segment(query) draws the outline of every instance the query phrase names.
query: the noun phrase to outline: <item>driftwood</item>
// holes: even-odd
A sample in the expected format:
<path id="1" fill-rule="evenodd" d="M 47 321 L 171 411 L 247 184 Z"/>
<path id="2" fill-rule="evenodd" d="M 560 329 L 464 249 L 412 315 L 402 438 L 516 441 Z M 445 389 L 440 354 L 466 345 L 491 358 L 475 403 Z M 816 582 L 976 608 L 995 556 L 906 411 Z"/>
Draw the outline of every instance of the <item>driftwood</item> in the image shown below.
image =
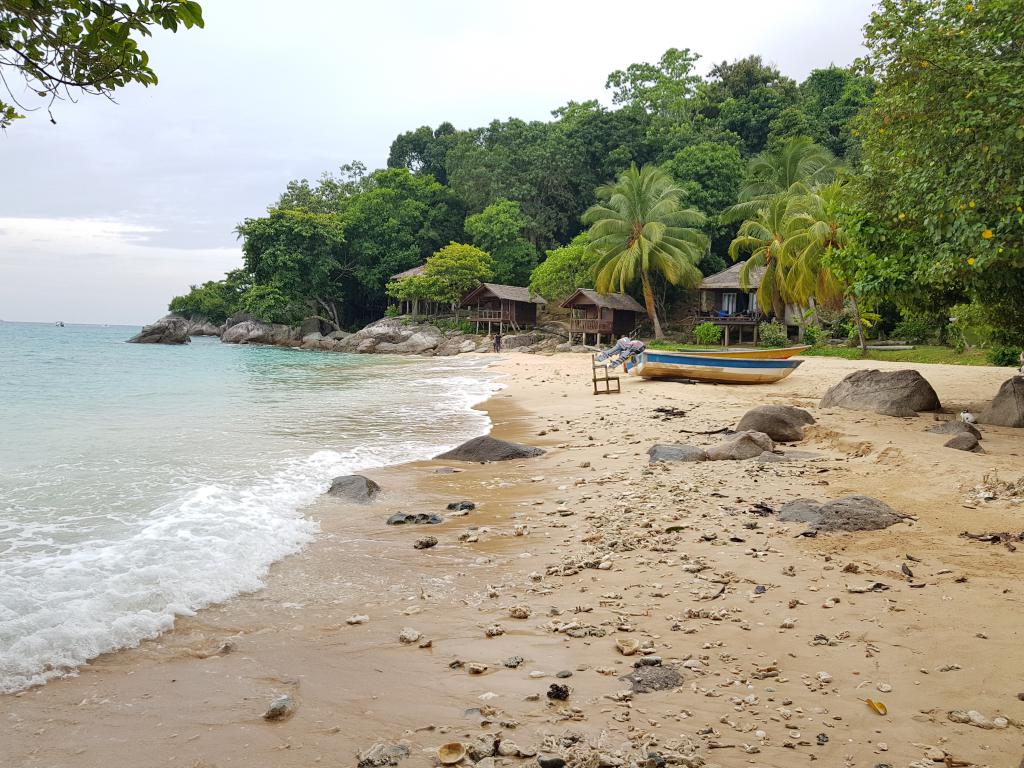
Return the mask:
<path id="1" fill-rule="evenodd" d="M 699 435 L 710 435 L 722 433 L 730 431 L 730 427 L 724 427 L 716 429 L 705 431 L 696 431 L 692 430 L 680 429 L 679 432 L 688 434 Z"/>
<path id="2" fill-rule="evenodd" d="M 977 541 L 996 544 L 1000 543 L 1004 544 L 1009 551 L 1013 552 L 1017 549 L 1012 542 L 1024 543 L 1024 532 L 1016 534 L 1004 532 L 972 533 L 964 530 L 959 536 Z"/>

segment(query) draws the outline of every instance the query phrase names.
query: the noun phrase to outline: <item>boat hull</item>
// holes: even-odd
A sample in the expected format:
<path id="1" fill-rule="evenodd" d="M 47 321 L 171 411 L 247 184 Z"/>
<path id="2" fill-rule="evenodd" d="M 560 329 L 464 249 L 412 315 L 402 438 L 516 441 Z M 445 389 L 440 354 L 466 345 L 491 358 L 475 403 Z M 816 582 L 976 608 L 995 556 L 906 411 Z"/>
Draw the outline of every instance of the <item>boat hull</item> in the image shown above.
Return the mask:
<path id="1" fill-rule="evenodd" d="M 780 359 L 749 359 L 716 357 L 673 353 L 643 352 L 628 368 L 630 374 L 653 379 L 684 379 L 715 383 L 740 384 L 763 384 L 774 383 L 788 377 L 804 361 Z"/>
<path id="2" fill-rule="evenodd" d="M 809 344 L 790 347 L 773 349 L 751 349 L 685 350 L 680 353 L 690 356 L 715 357 L 738 359 L 759 359 L 776 360 L 787 359 L 809 348 Z"/>

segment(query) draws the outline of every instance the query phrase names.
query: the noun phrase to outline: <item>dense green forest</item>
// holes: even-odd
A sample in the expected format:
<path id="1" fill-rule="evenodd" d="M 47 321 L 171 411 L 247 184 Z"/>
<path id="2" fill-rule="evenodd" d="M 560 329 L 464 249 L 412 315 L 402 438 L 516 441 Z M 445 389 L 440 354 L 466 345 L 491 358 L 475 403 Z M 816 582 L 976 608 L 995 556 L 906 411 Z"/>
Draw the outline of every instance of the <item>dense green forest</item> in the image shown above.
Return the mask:
<path id="1" fill-rule="evenodd" d="M 292 181 L 264 215 L 238 225 L 245 264 L 221 281 L 207 283 L 170 302 L 173 311 L 218 321 L 241 309 L 269 321 L 293 323 L 313 313 L 333 327 L 351 327 L 382 316 L 387 308 L 389 276 L 422 263 L 448 246 L 447 261 L 464 270 L 470 261 L 493 281 L 524 285 L 552 300 L 582 285 L 629 291 L 645 302 L 656 328 L 701 277 L 740 259 L 767 269 L 759 303 L 764 308 L 812 300 L 819 310 L 809 323 L 827 325 L 829 334 L 898 333 L 962 345 L 966 340 L 1008 345 L 1024 342 L 1024 17 L 1014 1 L 881 0 L 864 32 L 867 54 L 851 68 L 821 67 L 798 84 L 755 55 L 711 67 L 707 77 L 698 74 L 698 54 L 671 48 L 656 63 L 638 63 L 608 75 L 611 109 L 593 100 L 558 107 L 549 121 L 495 120 L 484 127 L 425 126 L 400 134 L 391 144 L 387 168 L 371 171 L 354 162 L 315 181 Z M 444 282 L 442 259 L 432 269 L 434 283 Z M 450 244 L 474 247 L 452 252 Z"/>

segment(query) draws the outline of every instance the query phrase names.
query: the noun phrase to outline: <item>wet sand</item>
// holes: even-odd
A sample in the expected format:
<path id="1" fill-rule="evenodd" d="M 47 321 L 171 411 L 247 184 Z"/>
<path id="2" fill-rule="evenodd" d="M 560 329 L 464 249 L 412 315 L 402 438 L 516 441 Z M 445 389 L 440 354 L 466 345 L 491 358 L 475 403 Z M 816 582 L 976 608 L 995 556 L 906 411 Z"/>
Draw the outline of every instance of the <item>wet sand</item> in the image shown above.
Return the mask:
<path id="1" fill-rule="evenodd" d="M 945 436 L 924 432 L 934 416 L 903 419 L 815 406 L 823 391 L 862 363 L 810 358 L 792 377 L 772 387 L 710 386 L 624 379 L 622 395 L 591 396 L 588 356 L 511 355 L 500 364 L 508 387 L 485 404 L 496 436 L 544 447 L 544 457 L 486 465 L 422 462 L 367 473 L 385 489 L 374 504 L 356 507 L 326 497 L 307 512 L 322 523 L 322 535 L 305 552 L 275 565 L 264 589 L 179 620 L 173 631 L 133 649 L 103 656 L 73 676 L 1 700 L 0 766 L 350 766 L 372 743 L 405 740 L 411 751 L 402 766 L 434 765 L 437 745 L 500 733 L 507 752 L 559 751 L 575 766 L 624 765 L 652 750 L 677 765 L 792 766 L 816 760 L 827 766 L 932 765 L 1016 766 L 1024 755 L 1024 611 L 1024 552 L 960 538 L 961 531 L 1024 531 L 1024 507 L 1004 499 L 974 501 L 969 492 L 991 471 L 1009 481 L 1024 473 L 1022 430 L 983 427 L 985 455 L 942 448 Z M 646 451 L 653 442 L 713 443 L 721 436 L 691 434 L 732 426 L 749 407 L 766 402 L 806 406 L 818 420 L 798 448 L 815 456 L 791 463 L 723 462 L 648 465 Z M 871 494 L 915 519 L 882 531 L 797 537 L 803 526 L 782 523 L 760 511 L 799 497 L 827 500 L 851 493 Z M 1010 369 L 871 363 L 871 367 L 918 368 L 952 414 L 991 398 Z M 630 694 L 634 657 L 617 652 L 617 639 L 636 639 L 683 676 L 672 689 Z M 448 502 L 472 499 L 478 509 L 435 526 L 386 527 L 383 521 L 395 511 L 444 513 Z M 1001 730 L 950 721 L 950 710 L 973 710 L 1009 721 Z M 279 723 L 261 719 L 271 700 L 284 693 L 294 697 L 295 714 Z M 422 641 L 405 646 L 397 638 L 405 626 L 422 633 Z M 437 547 L 416 551 L 412 542 L 426 534 L 438 537 Z M 551 684 L 569 685 L 567 701 L 548 700 Z M 534 759 L 505 755 L 498 764 L 537 764 Z M 863 701 L 883 700 L 889 714 L 875 714 Z M 512 618 L 511 606 L 527 606 L 529 618 Z M 469 661 L 487 665 L 485 674 L 469 674 Z M 886 591 L 849 592 L 879 581 Z M 501 663 L 514 655 L 525 660 L 514 670 Z M 370 617 L 363 625 L 345 623 L 356 614 Z M 667 419 L 658 406 L 686 412 Z M 496 623 L 505 634 L 486 637 Z"/>

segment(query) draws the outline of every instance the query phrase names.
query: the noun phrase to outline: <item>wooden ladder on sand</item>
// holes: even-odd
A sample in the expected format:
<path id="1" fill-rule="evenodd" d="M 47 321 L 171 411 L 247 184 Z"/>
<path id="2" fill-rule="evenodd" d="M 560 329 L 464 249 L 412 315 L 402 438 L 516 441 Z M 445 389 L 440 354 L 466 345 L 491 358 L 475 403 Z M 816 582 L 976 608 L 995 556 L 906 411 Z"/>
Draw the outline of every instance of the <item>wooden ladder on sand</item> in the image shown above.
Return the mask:
<path id="1" fill-rule="evenodd" d="M 603 394 L 620 393 L 620 378 L 610 374 L 607 364 L 598 364 L 596 360 L 596 355 L 592 355 L 592 368 L 593 374 L 592 378 L 594 395 Z"/>

